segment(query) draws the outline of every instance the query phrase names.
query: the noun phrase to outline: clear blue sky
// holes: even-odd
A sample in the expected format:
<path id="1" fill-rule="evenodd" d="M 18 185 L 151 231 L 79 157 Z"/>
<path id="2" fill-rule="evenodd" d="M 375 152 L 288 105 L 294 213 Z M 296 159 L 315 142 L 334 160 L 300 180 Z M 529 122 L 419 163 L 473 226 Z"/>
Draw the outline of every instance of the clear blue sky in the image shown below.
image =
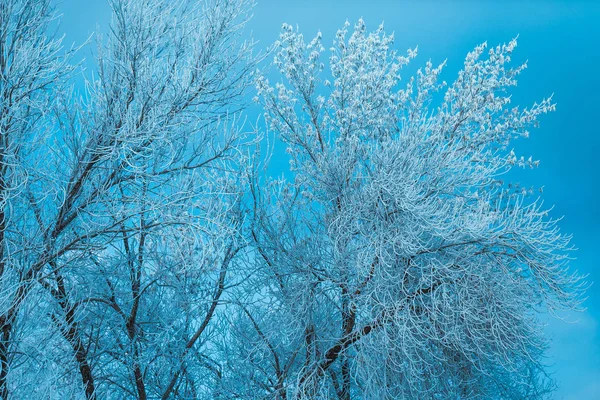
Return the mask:
<path id="1" fill-rule="evenodd" d="M 513 98 L 515 104 L 527 105 L 553 93 L 557 106 L 557 112 L 542 118 L 540 129 L 534 130 L 530 138 L 515 143 L 516 152 L 542 161 L 539 169 L 515 174 L 513 178 L 527 185 L 544 186 L 545 205 L 554 205 L 553 216 L 565 216 L 560 225 L 563 231 L 573 234 L 573 244 L 578 248 L 572 266 L 588 275 L 595 284 L 588 292 L 587 311 L 569 318 L 578 321 L 575 325 L 552 319 L 546 332 L 552 339 L 548 362 L 560 386 L 556 399 L 600 399 L 600 206 L 600 132 L 598 120 L 600 116 L 600 1 L 565 0 L 561 1 L 480 1 L 308 0 L 257 0 L 253 19 L 248 27 L 259 42 L 258 47 L 263 48 L 276 41 L 282 22 L 298 25 L 306 37 L 312 37 L 319 29 L 323 32 L 324 44 L 331 43 L 334 33 L 347 19 L 353 23 L 361 16 L 373 30 L 383 20 L 387 30 L 396 32 L 396 49 L 402 50 L 419 45 L 419 56 L 412 62 L 422 64 L 431 58 L 434 63 L 449 59 L 444 80 L 451 81 L 461 65 L 464 55 L 476 45 L 485 41 L 492 45 L 508 41 L 519 34 L 519 46 L 514 58 L 521 61 L 529 60 L 529 67 L 522 76 Z M 64 15 L 60 30 L 66 34 L 66 43 L 81 43 L 97 29 L 105 32 L 110 15 L 106 0 L 58 0 L 58 10 Z M 92 46 L 81 53 L 92 60 Z"/>

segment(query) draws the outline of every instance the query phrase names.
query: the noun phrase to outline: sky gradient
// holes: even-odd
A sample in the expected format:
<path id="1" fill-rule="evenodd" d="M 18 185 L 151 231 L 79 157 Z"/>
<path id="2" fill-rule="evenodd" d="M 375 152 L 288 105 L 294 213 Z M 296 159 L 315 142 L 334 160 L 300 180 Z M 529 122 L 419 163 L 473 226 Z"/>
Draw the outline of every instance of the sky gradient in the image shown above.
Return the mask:
<path id="1" fill-rule="evenodd" d="M 597 205 L 600 197 L 600 132 L 597 121 L 600 88 L 600 1 L 410 1 L 258 0 L 247 30 L 258 42 L 257 49 L 264 49 L 276 40 L 282 23 L 297 25 L 306 38 L 312 38 L 320 29 L 325 47 L 331 43 L 335 32 L 347 19 L 353 24 L 362 16 L 370 30 L 385 22 L 386 31 L 395 33 L 395 48 L 401 52 L 419 45 L 419 54 L 412 66 L 421 66 L 430 58 L 435 65 L 448 58 L 448 65 L 442 79 L 451 82 L 460 68 L 465 54 L 486 40 L 490 46 L 506 42 L 519 35 L 519 44 L 514 57 L 516 62 L 528 60 L 528 69 L 521 75 L 518 88 L 514 91 L 513 104 L 527 106 L 552 94 L 557 105 L 557 111 L 541 118 L 541 127 L 533 131 L 529 139 L 518 140 L 514 145 L 517 154 L 541 160 L 539 169 L 513 172 L 512 179 L 525 185 L 544 186 L 543 198 L 548 207 L 553 205 L 552 216 L 564 217 L 559 224 L 563 232 L 573 234 L 573 245 L 578 248 L 571 267 L 589 275 L 589 281 L 594 282 L 588 293 L 585 312 L 567 317 L 573 324 L 551 319 L 546 333 L 552 339 L 547 361 L 560 387 L 556 394 L 557 399 L 600 399 L 600 252 L 600 209 Z M 96 31 L 106 31 L 110 16 L 107 0 L 63 0 L 57 2 L 58 12 L 63 15 L 60 30 L 66 36 L 65 45 L 80 44 Z M 95 44 L 82 50 L 89 73 L 93 69 Z M 273 159 L 277 168 L 285 168 L 285 157 Z M 249 120 L 256 120 L 256 111 L 250 110 Z"/>

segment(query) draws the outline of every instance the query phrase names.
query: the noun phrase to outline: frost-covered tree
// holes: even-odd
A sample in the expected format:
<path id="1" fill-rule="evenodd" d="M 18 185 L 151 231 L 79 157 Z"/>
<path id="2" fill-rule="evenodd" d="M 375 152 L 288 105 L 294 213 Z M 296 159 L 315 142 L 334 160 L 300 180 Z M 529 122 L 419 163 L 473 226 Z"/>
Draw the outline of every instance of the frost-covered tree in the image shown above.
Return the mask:
<path id="1" fill-rule="evenodd" d="M 29 196 L 35 183 L 40 177 L 40 167 L 44 158 L 43 146 L 49 131 L 49 116 L 55 103 L 54 98 L 62 93 L 66 79 L 74 68 L 69 63 L 69 52 L 63 50 L 60 39 L 50 34 L 49 29 L 55 19 L 49 1 L 13 0 L 3 0 L 0 4 L 0 399 L 7 399 L 9 392 L 9 375 L 12 365 L 23 364 L 31 357 L 37 357 L 43 364 L 43 357 L 39 353 L 23 351 L 33 344 L 48 344 L 42 334 L 23 325 L 31 310 L 19 314 L 23 304 L 34 289 L 34 282 L 39 268 L 37 264 L 42 233 L 34 227 L 34 217 L 27 209 Z"/>
<path id="2" fill-rule="evenodd" d="M 429 64 L 401 87 L 399 73 L 417 51 L 398 57 L 383 27 L 369 34 L 361 20 L 350 34 L 348 24 L 338 32 L 325 72 L 320 35 L 307 44 L 301 35 L 285 24 L 274 60 L 284 79 L 273 88 L 264 77 L 256 81 L 269 126 L 287 146 L 290 160 L 289 179 L 263 180 L 258 138 L 242 133 L 239 114 L 258 59 L 242 35 L 252 5 L 245 0 L 109 0 L 113 15 L 108 33 L 98 39 L 97 67 L 82 92 L 71 89 L 72 55 L 52 33 L 57 21 L 49 0 L 0 0 L 0 398 L 146 399 L 489 398 L 540 398 L 552 389 L 541 362 L 545 345 L 538 320 L 539 312 L 578 308 L 582 278 L 568 271 L 569 240 L 530 193 L 505 186 L 500 180 L 513 166 L 534 167 L 536 162 L 516 157 L 509 144 L 515 137 L 526 136 L 541 114 L 555 109 L 550 98 L 525 109 L 510 106 L 509 90 L 525 66 L 509 67 L 516 41 L 487 51 L 484 44 L 469 54 L 454 84 L 439 81 L 442 67 Z"/>
<path id="3" fill-rule="evenodd" d="M 251 5 L 244 0 L 185 1 L 149 0 L 111 0 L 112 20 L 107 39 L 98 40 L 98 68 L 81 99 L 65 89 L 67 75 L 72 69 L 59 42 L 48 35 L 54 20 L 49 0 L 9 0 L 0 4 L 0 117 L 2 140 L 0 189 L 2 216 L 0 267 L 2 290 L 0 357 L 0 398 L 169 398 L 199 398 L 215 379 L 204 358 L 210 358 L 209 340 L 215 331 L 213 319 L 245 242 L 242 237 L 241 185 L 248 139 L 241 131 L 235 113 L 241 109 L 255 60 L 251 52 L 252 43 L 240 37 Z"/>
<path id="4" fill-rule="evenodd" d="M 361 19 L 350 33 L 348 23 L 337 33 L 325 72 L 320 34 L 307 44 L 295 29 L 284 24 L 274 62 L 284 79 L 273 87 L 265 77 L 258 80 L 258 95 L 271 130 L 288 146 L 291 178 L 272 181 L 265 190 L 254 184 L 255 218 L 252 227 L 258 267 L 250 286 L 256 291 L 239 313 L 238 326 L 248 327 L 237 334 L 239 352 L 249 354 L 245 359 L 235 355 L 233 380 L 230 386 L 243 398 L 329 398 L 349 399 L 436 398 L 540 398 L 552 390 L 541 363 L 545 344 L 539 319 L 540 312 L 578 308 L 582 286 L 581 277 L 568 271 L 569 237 L 561 234 L 539 199 L 527 192 L 504 185 L 501 179 L 514 166 L 535 167 L 537 162 L 516 157 L 510 146 L 514 138 L 525 137 L 541 115 L 555 109 L 550 98 L 523 109 L 510 104 L 510 89 L 526 65 L 510 66 L 516 41 L 489 49 L 485 43 L 470 52 L 453 84 L 439 80 L 444 66 L 429 63 L 404 85 L 400 84 L 400 69 L 416 56 L 416 49 L 401 57 L 391 49 L 393 35 L 386 34 L 382 26 L 370 34 Z"/>

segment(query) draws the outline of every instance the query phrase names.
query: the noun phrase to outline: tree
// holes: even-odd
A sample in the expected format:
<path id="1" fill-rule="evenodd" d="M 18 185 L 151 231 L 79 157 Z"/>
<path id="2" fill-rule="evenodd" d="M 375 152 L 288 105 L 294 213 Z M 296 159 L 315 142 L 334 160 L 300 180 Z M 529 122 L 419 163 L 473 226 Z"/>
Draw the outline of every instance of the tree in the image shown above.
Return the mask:
<path id="1" fill-rule="evenodd" d="M 416 49 L 400 57 L 390 48 L 394 38 L 381 27 L 369 34 L 361 19 L 350 34 L 348 22 L 337 33 L 326 73 L 321 58 L 324 50 L 320 34 L 308 44 L 290 25 L 283 26 L 274 63 L 285 80 L 272 87 L 264 76 L 256 84 L 269 128 L 287 145 L 292 179 L 273 181 L 266 190 L 254 185 L 256 213 L 252 228 L 259 268 L 251 286 L 269 306 L 246 305 L 238 318 L 254 330 L 241 345 L 254 349 L 240 368 L 252 377 L 245 383 L 246 398 L 516 398 L 540 398 L 551 389 L 541 361 L 545 344 L 538 318 L 540 311 L 578 308 L 583 287 L 581 277 L 568 271 L 569 237 L 562 234 L 539 200 L 525 190 L 504 185 L 500 178 L 515 166 L 534 167 L 537 162 L 517 158 L 509 146 L 516 137 L 526 137 L 541 115 L 555 109 L 550 98 L 527 108 L 511 107 L 509 90 L 526 66 L 509 67 L 516 40 L 488 50 L 485 43 L 467 55 L 463 68 L 451 85 L 439 80 L 445 62 L 435 68 L 430 61 L 400 88 L 400 69 L 416 56 Z"/>
<path id="2" fill-rule="evenodd" d="M 79 101 L 73 93 L 61 89 L 71 68 L 61 55 L 60 41 L 45 36 L 53 20 L 49 2 L 12 0 L 1 8 L 2 119 L 3 161 L 2 209 L 11 211 L 2 232 L 2 278 L 4 302 L 0 321 L 4 332 L 0 347 L 0 398 L 62 397 L 109 398 L 189 398 L 205 384 L 204 346 L 213 327 L 213 319 L 245 241 L 241 238 L 240 177 L 245 167 L 244 149 L 249 139 L 241 132 L 235 113 L 241 109 L 256 58 L 251 53 L 252 42 L 239 39 L 251 5 L 243 0 L 229 0 L 172 2 L 164 0 L 111 0 L 113 15 L 108 41 L 99 45 L 98 77 L 87 83 L 85 98 Z M 51 134 L 32 140 L 45 126 Z M 17 324 L 24 333 L 18 338 L 13 331 Z M 55 118 L 41 119 L 49 109 Z M 48 370 L 42 381 L 37 372 Z"/>
<path id="3" fill-rule="evenodd" d="M 22 363 L 28 358 L 17 349 L 17 344 L 27 345 L 23 337 L 25 328 L 19 318 L 19 312 L 28 295 L 32 292 L 40 267 L 39 262 L 41 258 L 39 244 L 42 234 L 38 229 L 32 228 L 33 215 L 27 211 L 28 198 L 39 176 L 39 169 L 44 152 L 43 145 L 47 138 L 49 127 L 49 112 L 55 104 L 53 98 L 61 93 L 69 74 L 74 68 L 69 62 L 71 52 L 63 52 L 60 39 L 48 34 L 48 30 L 55 18 L 48 1 L 16 0 L 5 0 L 0 5 L 0 284 L 2 295 L 0 315 L 0 399 L 8 398 L 8 376 L 11 365 Z"/>
<path id="4" fill-rule="evenodd" d="M 416 56 L 416 49 L 401 57 L 390 49 L 393 39 L 382 28 L 368 34 L 361 19 L 351 34 L 348 23 L 338 32 L 329 61 L 330 72 L 324 72 L 320 34 L 308 44 L 291 27 L 284 25 L 274 62 L 286 81 L 272 87 L 264 77 L 256 81 L 268 125 L 289 148 L 289 179 L 265 180 L 261 137 L 243 132 L 241 114 L 259 57 L 252 54 L 252 43 L 241 36 L 252 5 L 244 0 L 109 0 L 113 15 L 107 37 L 98 39 L 97 72 L 82 92 L 72 89 L 73 55 L 50 32 L 57 20 L 48 0 L 2 0 L 0 6 L 0 399 L 39 398 L 283 399 L 358 398 L 540 398 L 553 389 L 541 363 L 545 344 L 538 322 L 539 312 L 578 308 L 584 286 L 581 277 L 568 271 L 569 241 L 532 194 L 499 181 L 514 165 L 535 167 L 536 162 L 516 157 L 509 144 L 555 107 L 550 98 L 523 110 L 511 106 L 508 92 L 525 66 L 508 67 L 516 41 L 486 51 L 483 44 L 468 55 L 463 69 L 451 86 L 439 81 L 443 66 L 428 64 L 400 88 L 400 69 Z"/>

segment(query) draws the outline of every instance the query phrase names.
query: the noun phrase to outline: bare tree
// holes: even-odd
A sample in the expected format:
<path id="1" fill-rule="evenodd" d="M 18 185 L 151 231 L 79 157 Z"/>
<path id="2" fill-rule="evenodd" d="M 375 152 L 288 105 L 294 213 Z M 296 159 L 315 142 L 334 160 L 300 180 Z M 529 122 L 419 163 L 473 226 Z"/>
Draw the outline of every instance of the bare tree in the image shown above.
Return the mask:
<path id="1" fill-rule="evenodd" d="M 7 399 L 9 394 L 9 385 L 7 381 L 11 365 L 21 362 L 23 358 L 15 346 L 20 333 L 15 331 L 19 310 L 33 286 L 46 256 L 41 254 L 42 232 L 35 228 L 31 229 L 35 217 L 24 205 L 28 204 L 28 197 L 37 180 L 44 152 L 42 148 L 47 138 L 50 123 L 48 117 L 53 107 L 55 96 L 62 91 L 66 79 L 74 67 L 69 64 L 69 52 L 62 50 L 61 39 L 53 36 L 48 30 L 55 19 L 49 1 L 17 0 L 7 0 L 0 3 L 0 281 L 2 296 L 2 307 L 0 311 L 0 398 Z"/>
<path id="2" fill-rule="evenodd" d="M 329 61 L 330 71 L 324 72 L 320 34 L 308 44 L 290 26 L 284 25 L 274 63 L 286 80 L 272 88 L 265 77 L 258 80 L 259 97 L 271 129 L 288 145 L 292 179 L 273 182 L 268 190 L 254 189 L 257 211 L 253 231 L 261 271 L 252 285 L 274 304 L 261 314 L 260 307 L 251 308 L 246 317 L 255 328 L 253 343 L 260 358 L 248 360 L 250 367 L 264 372 L 253 385 L 255 398 L 400 398 L 539 398 L 549 391 L 541 360 L 545 344 L 537 318 L 539 311 L 578 307 L 583 281 L 568 271 L 569 237 L 560 234 L 540 202 L 524 190 L 507 187 L 498 179 L 515 165 L 533 167 L 537 162 L 517 158 L 509 147 L 513 138 L 526 136 L 540 115 L 555 109 L 550 98 L 525 109 L 511 106 L 508 92 L 525 66 L 508 67 L 517 41 L 487 50 L 485 43 L 469 53 L 455 82 L 449 85 L 439 79 L 444 63 L 435 68 L 429 61 L 405 87 L 399 87 L 400 69 L 416 55 L 416 49 L 401 57 L 389 48 L 394 40 L 381 27 L 369 34 L 362 19 L 349 34 L 347 24 L 337 33 Z M 286 387 L 280 386 L 283 361 L 294 358 L 295 365 L 286 369 Z M 281 338 L 282 325 L 289 333 Z"/>
<path id="3" fill-rule="evenodd" d="M 439 80 L 443 67 L 428 63 L 402 88 L 399 73 L 417 51 L 400 56 L 390 49 L 393 39 L 382 28 L 368 34 L 361 19 L 351 34 L 348 23 L 337 33 L 326 73 L 320 34 L 307 45 L 301 34 L 284 24 L 274 62 L 285 79 L 273 88 L 265 78 L 253 79 L 258 58 L 242 35 L 252 4 L 244 0 L 109 0 L 113 17 L 107 37 L 98 39 L 98 68 L 81 94 L 70 87 L 74 64 L 51 30 L 56 20 L 48 0 L 4 0 L 0 10 L 0 398 L 266 399 L 371 398 L 541 398 L 553 388 L 541 364 L 545 345 L 537 318 L 540 311 L 578 308 L 583 288 L 581 277 L 568 271 L 569 240 L 529 191 L 505 185 L 499 178 L 516 165 L 535 168 L 537 162 L 516 157 L 510 149 L 511 140 L 525 135 L 543 113 L 555 110 L 550 98 L 525 109 L 510 106 L 510 89 L 525 66 L 509 67 L 516 41 L 488 50 L 484 44 L 468 54 L 462 71 L 450 86 Z M 271 130 L 287 144 L 290 161 L 289 179 L 262 178 L 261 137 L 245 132 L 240 114 L 253 81 Z"/>
<path id="4" fill-rule="evenodd" d="M 240 247 L 236 232 L 235 201 L 226 199 L 240 195 L 233 185 L 242 137 L 235 126 L 227 125 L 228 115 L 233 112 L 250 80 L 249 70 L 253 62 L 249 44 L 239 41 L 240 30 L 247 18 L 248 5 L 242 1 L 224 1 L 202 4 L 194 2 L 176 3 L 153 1 L 116 1 L 111 4 L 114 16 L 107 49 L 100 52 L 99 78 L 90 88 L 89 116 L 81 125 L 84 130 L 69 147 L 78 149 L 68 182 L 89 182 L 90 190 L 66 185 L 67 199 L 75 199 L 81 193 L 80 203 L 71 205 L 78 214 L 89 208 L 92 219 L 82 218 L 81 236 L 97 236 L 107 249 L 85 248 L 83 252 L 99 259 L 94 261 L 104 276 L 104 293 L 93 300 L 117 315 L 107 320 L 124 329 L 110 336 L 115 342 L 102 341 L 96 350 L 102 363 L 109 362 L 97 378 L 124 392 L 142 399 L 148 396 L 144 376 L 153 372 L 152 395 L 169 398 L 186 366 L 188 354 L 209 324 L 224 288 L 227 269 Z M 161 321 L 158 303 L 168 303 L 173 278 L 181 269 L 193 271 L 198 287 L 210 285 L 211 291 L 189 290 L 185 281 L 171 289 L 181 294 L 190 291 L 185 301 L 208 301 L 207 309 L 184 310 Z M 176 259 L 177 248 L 190 240 L 187 236 L 206 236 L 185 259 Z M 76 357 L 82 345 L 82 332 L 64 336 L 72 345 Z M 90 399 L 95 391 L 93 376 L 79 368 Z M 170 332 L 182 345 L 173 344 L 170 355 L 161 355 Z M 66 310 L 62 322 L 63 330 L 77 328 Z M 92 335 L 100 329 L 92 323 L 88 328 L 88 342 L 104 339 Z M 86 301 L 85 297 L 68 303 L 69 310 Z M 67 295 L 60 293 L 61 276 L 57 276 L 58 302 Z M 168 357 L 171 364 L 159 367 L 159 357 Z M 185 331 L 177 322 L 178 318 L 186 320 Z M 133 375 L 132 386 L 122 379 Z M 86 354 L 79 366 L 90 363 Z M 115 271 L 127 272 L 115 280 Z M 115 264 L 104 265 L 107 255 Z M 129 282 L 127 291 L 122 291 L 124 282 Z M 125 372 L 116 367 L 120 363 L 126 367 Z M 162 287 L 157 293 L 152 286 Z M 160 254 L 160 250 L 174 253 Z M 146 324 L 147 334 L 141 327 Z"/>
<path id="5" fill-rule="evenodd" d="M 251 5 L 243 1 L 174 2 L 159 0 L 112 0 L 113 20 L 106 46 L 100 41 L 97 78 L 88 83 L 85 99 L 80 101 L 68 92 L 56 90 L 70 69 L 60 52 L 60 41 L 46 38 L 52 15 L 46 1 L 13 1 L 2 8 L 3 170 L 3 210 L 8 210 L 14 198 L 18 205 L 10 209 L 10 226 L 2 230 L 2 280 L 6 301 L 2 314 L 0 397 L 8 398 L 7 376 L 11 362 L 11 347 L 19 346 L 12 333 L 15 322 L 25 310 L 47 314 L 45 329 L 59 333 L 66 346 L 52 361 L 70 375 L 69 366 L 75 365 L 86 399 L 108 396 L 146 398 L 150 389 L 153 397 L 188 396 L 179 383 L 183 374 L 195 385 L 201 385 L 190 355 L 201 342 L 223 294 L 230 265 L 244 244 L 238 231 L 241 224 L 239 173 L 243 172 L 245 139 L 233 115 L 244 106 L 242 95 L 251 81 L 252 43 L 239 38 Z M 45 111 L 55 111 L 56 122 L 46 122 L 53 135 L 35 140 Z M 52 396 L 71 391 L 64 379 Z M 26 297 L 42 296 L 38 307 L 29 307 Z M 29 316 L 22 321 L 30 326 L 39 323 Z M 39 360 L 33 360 L 34 369 L 40 368 Z"/>

